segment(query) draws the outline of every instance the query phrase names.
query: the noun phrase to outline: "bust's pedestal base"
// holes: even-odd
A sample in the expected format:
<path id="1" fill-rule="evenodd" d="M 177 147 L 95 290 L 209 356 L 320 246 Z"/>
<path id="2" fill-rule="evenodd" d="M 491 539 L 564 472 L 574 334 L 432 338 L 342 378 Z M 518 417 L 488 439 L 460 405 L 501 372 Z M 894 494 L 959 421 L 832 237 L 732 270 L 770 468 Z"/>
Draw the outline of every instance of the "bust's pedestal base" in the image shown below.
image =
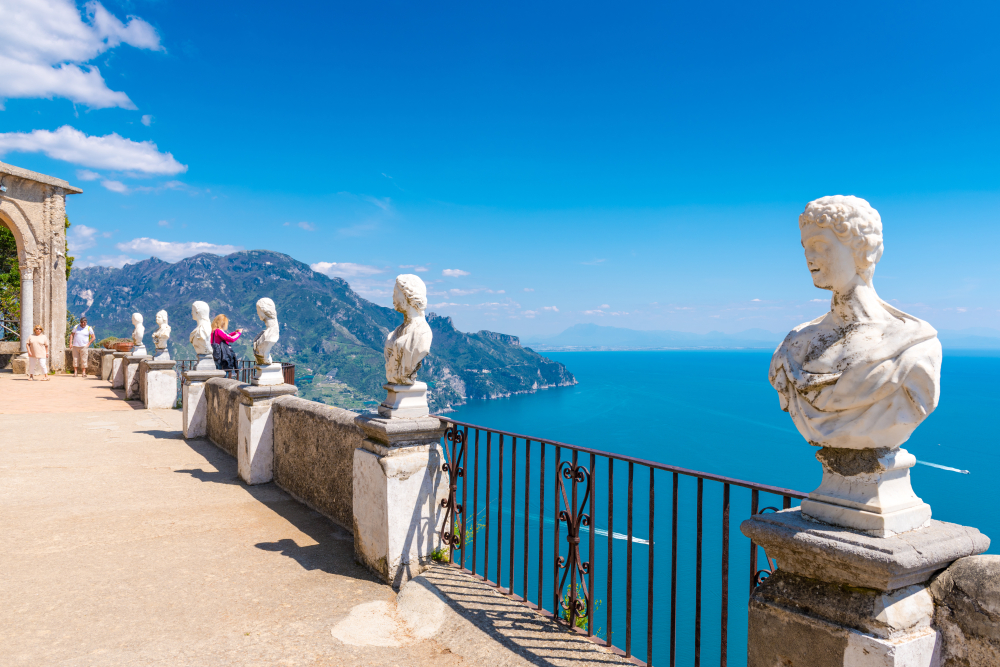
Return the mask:
<path id="1" fill-rule="evenodd" d="M 112 356 L 112 367 L 110 379 L 112 388 L 119 388 L 124 389 L 125 385 L 125 364 L 124 359 L 130 354 L 126 352 L 115 351 Z"/>
<path id="2" fill-rule="evenodd" d="M 141 400 L 141 388 L 140 365 L 143 360 L 152 360 L 152 356 L 131 354 L 123 358 L 124 378 L 124 388 L 126 400 Z"/>
<path id="3" fill-rule="evenodd" d="M 866 533 L 875 537 L 887 537 L 930 526 L 931 507 L 916 496 L 911 486 L 909 470 L 916 462 L 915 457 L 904 449 L 850 449 L 825 447 L 819 450 L 816 455 L 823 467 L 822 483 L 801 504 L 802 513 L 808 517 L 824 523 Z"/>
<path id="4" fill-rule="evenodd" d="M 990 540 L 973 528 L 931 520 L 928 527 L 884 539 L 808 520 L 799 509 L 753 516 L 741 525 L 742 533 L 765 549 L 780 568 L 754 591 L 749 602 L 748 666 L 759 667 L 778 665 L 798 667 L 937 667 L 940 663 L 940 637 L 931 624 L 935 606 L 926 585 L 931 577 L 959 558 L 987 550 Z"/>
<path id="5" fill-rule="evenodd" d="M 421 573 L 430 562 L 432 552 L 441 546 L 439 531 L 446 511 L 441 502 L 448 498 L 448 477 L 442 470 L 444 455 L 439 444 L 445 428 L 439 420 L 432 418 L 389 419 L 364 415 L 354 419 L 366 436 L 362 446 L 355 450 L 353 464 L 353 500 L 355 553 L 357 560 L 395 588 Z"/>
<path id="6" fill-rule="evenodd" d="M 397 418 L 416 419 L 426 417 L 430 414 L 427 402 L 427 384 L 422 382 L 415 382 L 411 385 L 404 385 L 387 383 L 383 385 L 387 392 L 387 397 L 378 409 L 379 416 L 389 419 Z"/>
<path id="7" fill-rule="evenodd" d="M 198 371 L 214 371 L 218 370 L 215 363 L 212 352 L 207 354 L 197 354 L 197 363 L 193 370 Z M 225 374 L 223 371 L 223 377 Z"/>
<path id="8" fill-rule="evenodd" d="M 264 386 L 244 385 L 240 386 L 240 401 L 238 419 L 237 461 L 239 477 L 248 485 L 267 483 L 273 480 L 273 433 L 272 404 L 274 399 L 286 395 L 294 395 L 298 392 L 295 385 L 282 384 Z"/>
<path id="9" fill-rule="evenodd" d="M 170 357 L 169 352 L 167 348 L 156 348 L 153 357 L 153 361 L 171 361 Z"/>
<path id="10" fill-rule="evenodd" d="M 112 378 L 112 373 L 114 357 L 114 350 L 108 349 L 104 349 L 100 351 L 100 375 L 101 379 L 110 382 Z"/>
<path id="11" fill-rule="evenodd" d="M 256 386 L 271 386 L 284 384 L 284 377 L 281 363 L 276 362 L 269 364 L 257 366 L 251 383 Z"/>

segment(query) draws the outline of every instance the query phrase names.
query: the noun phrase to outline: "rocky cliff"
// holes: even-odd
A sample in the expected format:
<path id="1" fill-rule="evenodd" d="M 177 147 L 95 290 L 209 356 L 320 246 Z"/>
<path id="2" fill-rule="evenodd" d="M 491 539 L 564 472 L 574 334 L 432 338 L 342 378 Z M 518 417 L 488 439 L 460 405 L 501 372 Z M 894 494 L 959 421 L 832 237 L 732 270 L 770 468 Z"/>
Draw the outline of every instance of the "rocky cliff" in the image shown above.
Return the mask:
<path id="1" fill-rule="evenodd" d="M 277 303 L 282 338 L 272 351 L 273 357 L 296 364 L 296 377 L 301 396 L 351 409 L 374 408 L 384 395 L 383 343 L 388 333 L 402 322 L 402 315 L 359 297 L 343 279 L 326 277 L 286 255 L 268 251 L 245 251 L 226 256 L 202 254 L 172 264 L 153 258 L 120 269 L 97 267 L 74 270 L 68 286 L 70 312 L 79 317 L 86 314 L 99 339 L 112 335 L 130 336 L 132 312 L 142 312 L 146 322 L 147 346 L 151 346 L 155 313 L 162 308 L 168 311 L 172 328 L 170 349 L 173 359 L 194 358 L 187 336 L 193 327 L 189 304 L 198 299 L 210 304 L 212 317 L 221 312 L 230 318 L 230 332 L 242 326 L 248 333 L 233 346 L 238 356 L 251 359 L 250 341 L 263 328 L 255 313 L 256 299 L 267 295 Z M 493 398 L 534 391 L 542 387 L 576 384 L 574 376 L 562 365 L 521 346 L 516 336 L 484 331 L 468 334 L 456 330 L 450 318 L 427 314 L 435 342 L 417 377 L 430 385 L 432 409 L 440 411 L 472 399 Z"/>

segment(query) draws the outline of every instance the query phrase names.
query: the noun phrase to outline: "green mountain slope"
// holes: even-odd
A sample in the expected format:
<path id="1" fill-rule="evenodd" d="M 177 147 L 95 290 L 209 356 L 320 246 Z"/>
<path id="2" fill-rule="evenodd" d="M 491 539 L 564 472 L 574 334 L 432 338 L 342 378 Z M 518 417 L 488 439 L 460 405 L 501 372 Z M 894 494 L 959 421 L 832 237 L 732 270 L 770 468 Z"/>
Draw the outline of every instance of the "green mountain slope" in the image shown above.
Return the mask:
<path id="1" fill-rule="evenodd" d="M 222 257 L 205 253 L 172 264 L 153 258 L 120 269 L 97 267 L 74 270 L 68 285 L 70 311 L 78 317 L 86 314 L 99 339 L 113 335 L 130 336 L 132 312 L 143 313 L 149 347 L 156 311 L 166 309 L 172 329 L 170 352 L 174 359 L 189 359 L 195 356 L 187 338 L 194 324 L 190 316 L 190 304 L 197 299 L 209 303 L 213 317 L 220 312 L 230 317 L 230 332 L 242 326 L 248 333 L 233 346 L 238 356 L 251 359 L 250 341 L 263 328 L 254 311 L 257 299 L 266 295 L 277 303 L 282 338 L 272 351 L 274 358 L 296 363 L 296 380 L 303 397 L 354 409 L 375 406 L 384 396 L 383 344 L 387 334 L 403 320 L 400 314 L 359 297 L 343 279 L 326 277 L 286 255 L 268 251 L 245 251 Z M 431 409 L 443 410 L 471 399 L 493 398 L 577 383 L 572 374 L 562 365 L 521 346 L 517 337 L 485 331 L 469 334 L 456 331 L 450 318 L 427 314 L 434 336 L 432 349 L 417 377 L 431 386 Z"/>

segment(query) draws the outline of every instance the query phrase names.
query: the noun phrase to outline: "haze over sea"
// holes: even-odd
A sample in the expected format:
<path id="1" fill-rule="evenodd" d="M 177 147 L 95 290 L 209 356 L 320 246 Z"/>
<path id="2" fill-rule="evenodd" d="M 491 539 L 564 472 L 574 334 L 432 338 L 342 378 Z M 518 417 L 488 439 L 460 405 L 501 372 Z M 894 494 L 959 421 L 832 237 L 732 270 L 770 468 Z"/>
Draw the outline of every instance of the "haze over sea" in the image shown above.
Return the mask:
<path id="1" fill-rule="evenodd" d="M 822 471 L 812 448 L 798 434 L 788 414 L 781 411 L 767 375 L 771 351 L 718 351 L 548 352 L 546 356 L 564 363 L 576 376 L 580 384 L 497 400 L 470 402 L 448 416 L 474 424 L 806 492 L 817 487 Z M 992 381 L 1000 370 L 1000 357 L 946 352 L 943 361 L 940 405 L 903 446 L 921 461 L 969 471 L 967 475 L 921 464 L 911 470 L 914 490 L 932 506 L 934 519 L 974 526 L 990 537 L 1000 537 L 1000 486 L 994 480 L 1000 461 L 989 418 L 1000 399 L 1000 391 Z M 749 492 L 733 488 L 731 524 L 729 655 L 736 665 L 745 656 L 748 543 L 737 530 L 750 512 Z M 689 663 L 693 650 L 693 610 L 695 484 L 682 476 L 680 490 L 678 657 Z M 705 520 L 703 660 L 718 655 L 720 485 L 705 483 Z M 656 568 L 657 610 L 669 610 L 670 558 L 670 475 L 658 473 L 656 492 Z M 635 595 L 637 656 L 645 654 L 646 550 L 636 548 Z M 636 476 L 635 536 L 647 537 L 647 477 L 644 470 Z M 607 526 L 605 504 L 606 467 L 597 466 L 597 535 Z M 666 621 L 654 614 L 654 658 L 663 662 L 669 642 Z M 616 465 L 615 532 L 625 532 L 624 488 Z M 614 594 L 614 644 L 624 646 L 624 598 Z M 624 539 L 615 554 L 614 581 L 624 581 Z M 605 599 L 601 567 L 606 558 L 599 557 L 595 598 Z M 596 554 L 607 553 L 606 538 L 598 537 Z M 780 499 L 762 496 L 761 506 L 780 504 Z M 607 627 L 607 619 L 598 612 L 597 628 Z M 551 587 L 551 572 L 544 572 L 546 589 Z M 537 565 L 529 565 L 530 581 L 536 576 Z M 539 561 L 550 562 L 549 546 Z M 551 485 L 547 493 L 546 508 L 551 507 Z M 532 514 L 532 541 L 538 527 Z M 1000 553 L 996 541 L 988 553 Z M 551 609 L 551 594 L 543 602 Z"/>

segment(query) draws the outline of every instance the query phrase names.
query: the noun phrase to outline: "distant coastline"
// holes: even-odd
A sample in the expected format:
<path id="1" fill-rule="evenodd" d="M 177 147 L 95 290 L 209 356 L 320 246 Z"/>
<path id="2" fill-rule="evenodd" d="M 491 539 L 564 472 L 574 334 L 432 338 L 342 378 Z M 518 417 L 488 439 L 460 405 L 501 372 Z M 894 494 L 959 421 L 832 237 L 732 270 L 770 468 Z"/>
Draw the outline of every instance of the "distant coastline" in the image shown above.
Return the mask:
<path id="1" fill-rule="evenodd" d="M 591 324 L 577 324 L 554 336 L 524 338 L 522 344 L 537 352 L 636 351 L 744 350 L 748 351 L 773 350 L 781 343 L 785 334 L 759 329 L 752 329 L 730 334 L 719 332 L 698 333 L 663 330 L 644 331 Z M 938 330 L 939 338 L 946 353 L 1000 355 L 1000 330 L 980 328 L 961 330 Z"/>

